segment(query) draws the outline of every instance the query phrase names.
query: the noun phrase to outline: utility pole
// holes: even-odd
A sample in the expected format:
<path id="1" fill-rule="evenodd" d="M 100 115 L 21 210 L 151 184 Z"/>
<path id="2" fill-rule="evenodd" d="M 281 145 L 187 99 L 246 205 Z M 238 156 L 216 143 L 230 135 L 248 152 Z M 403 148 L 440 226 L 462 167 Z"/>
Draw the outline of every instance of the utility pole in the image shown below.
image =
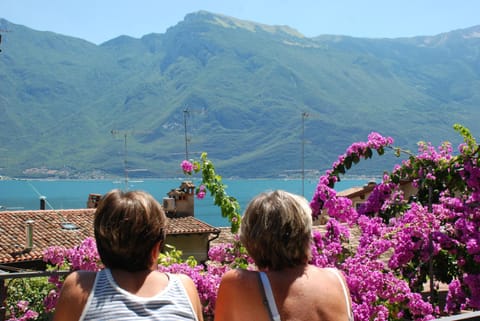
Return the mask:
<path id="1" fill-rule="evenodd" d="M 188 135 L 188 127 L 187 118 L 189 118 L 191 114 L 204 114 L 207 112 L 204 110 L 192 110 L 187 105 L 183 111 L 184 123 L 184 130 L 185 150 L 185 160 L 189 160 L 189 155 L 194 154 L 199 154 L 199 152 L 193 152 L 189 151 L 189 145 L 191 141 L 190 137 Z"/>
<path id="2" fill-rule="evenodd" d="M 188 107 L 183 110 L 184 120 L 184 129 L 185 147 L 185 160 L 189 160 L 188 151 L 188 143 L 189 141 L 187 133 L 187 117 L 189 116 L 189 112 Z"/>
<path id="3" fill-rule="evenodd" d="M 125 190 L 128 191 L 128 176 L 127 157 L 127 141 L 128 131 L 124 131 L 114 130 L 112 128 L 111 133 L 114 137 L 115 136 L 120 134 L 124 136 L 124 170 L 125 186 Z"/>
<path id="4" fill-rule="evenodd" d="M 304 196 L 305 182 L 305 122 L 306 118 L 310 115 L 306 112 L 302 112 L 302 142 L 301 146 L 302 146 L 301 150 L 302 164 L 302 196 Z"/>

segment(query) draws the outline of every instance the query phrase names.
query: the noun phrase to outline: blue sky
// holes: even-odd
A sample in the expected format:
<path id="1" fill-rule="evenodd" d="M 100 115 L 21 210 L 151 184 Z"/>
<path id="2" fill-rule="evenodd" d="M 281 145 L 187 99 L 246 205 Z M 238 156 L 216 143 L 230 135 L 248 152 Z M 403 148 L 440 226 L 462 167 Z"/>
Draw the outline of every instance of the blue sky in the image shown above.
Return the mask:
<path id="1" fill-rule="evenodd" d="M 137 38 L 150 33 L 164 33 L 168 27 L 173 26 L 183 19 L 186 14 L 200 10 L 205 10 L 238 18 L 270 25 L 287 25 L 309 37 L 325 34 L 345 35 L 357 37 L 384 38 L 406 37 L 418 35 L 432 35 L 457 29 L 480 25 L 480 1 L 476 0 L 299 0 L 139 0 L 132 1 L 122 0 L 0 0 L 0 17 L 37 30 L 54 32 L 87 40 L 98 44 L 121 35 L 129 35 Z"/>

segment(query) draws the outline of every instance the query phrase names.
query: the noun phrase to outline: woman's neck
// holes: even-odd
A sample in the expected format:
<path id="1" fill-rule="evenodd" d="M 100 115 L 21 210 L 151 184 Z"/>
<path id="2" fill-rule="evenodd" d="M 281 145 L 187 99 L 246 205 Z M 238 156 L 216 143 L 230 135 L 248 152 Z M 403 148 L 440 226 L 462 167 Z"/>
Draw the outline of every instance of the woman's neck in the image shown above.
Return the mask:
<path id="1" fill-rule="evenodd" d="M 165 287 L 169 280 L 168 276 L 164 273 L 155 270 L 147 269 L 149 270 L 135 271 L 134 272 L 118 269 L 111 269 L 111 273 L 116 283 L 123 289 L 131 293 L 136 294 L 142 296 L 150 296 L 154 294 L 158 293 L 159 289 Z"/>

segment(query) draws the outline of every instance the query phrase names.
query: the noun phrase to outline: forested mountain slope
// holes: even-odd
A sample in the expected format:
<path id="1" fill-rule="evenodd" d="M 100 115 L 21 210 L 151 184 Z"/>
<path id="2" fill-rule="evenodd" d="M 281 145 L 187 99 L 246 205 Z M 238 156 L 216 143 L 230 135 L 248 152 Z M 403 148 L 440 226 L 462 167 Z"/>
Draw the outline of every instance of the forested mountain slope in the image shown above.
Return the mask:
<path id="1" fill-rule="evenodd" d="M 394 138 L 397 145 L 416 151 L 416 141 L 427 140 L 438 146 L 444 139 L 459 144 L 461 138 L 451 129 L 454 123 L 464 124 L 477 136 L 480 130 L 480 26 L 447 32 L 436 36 L 392 39 L 368 39 L 329 35 L 307 38 L 289 27 L 264 25 L 202 11 L 190 14 L 163 34 L 153 33 L 138 39 L 122 36 L 97 46 L 84 40 L 48 32 L 41 32 L 1 19 L 0 28 L 11 31 L 3 37 L 0 61 L 0 174 L 17 177 L 34 176 L 87 177 L 107 175 L 123 175 L 126 166 L 131 176 L 154 177 L 180 177 L 179 164 L 185 157 L 185 132 L 187 136 L 189 157 L 199 156 L 196 152 L 206 151 L 224 176 L 258 177 L 276 177 L 294 173 L 302 166 L 302 136 L 304 132 L 304 168 L 324 171 L 353 141 L 364 140 L 372 130 Z M 390 170 L 394 157 L 384 161 L 373 160 L 359 168 L 360 172 L 380 174 L 384 169 Z M 304 111 L 310 116 L 302 119 Z"/>

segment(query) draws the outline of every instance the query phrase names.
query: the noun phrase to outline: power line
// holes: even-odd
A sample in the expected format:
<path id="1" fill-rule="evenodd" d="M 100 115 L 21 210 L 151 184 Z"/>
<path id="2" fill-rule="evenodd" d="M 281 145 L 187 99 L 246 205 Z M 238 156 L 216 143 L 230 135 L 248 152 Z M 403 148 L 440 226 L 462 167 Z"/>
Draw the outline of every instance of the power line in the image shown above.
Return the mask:
<path id="1" fill-rule="evenodd" d="M 41 194 L 31 183 L 32 182 L 26 181 L 27 183 L 43 202 L 60 217 L 62 230 L 63 229 L 70 230 L 75 230 L 79 228 L 76 224 L 72 223 L 65 219 L 65 217 L 58 211 L 54 209 L 54 208 L 49 202 L 46 197 Z"/>

